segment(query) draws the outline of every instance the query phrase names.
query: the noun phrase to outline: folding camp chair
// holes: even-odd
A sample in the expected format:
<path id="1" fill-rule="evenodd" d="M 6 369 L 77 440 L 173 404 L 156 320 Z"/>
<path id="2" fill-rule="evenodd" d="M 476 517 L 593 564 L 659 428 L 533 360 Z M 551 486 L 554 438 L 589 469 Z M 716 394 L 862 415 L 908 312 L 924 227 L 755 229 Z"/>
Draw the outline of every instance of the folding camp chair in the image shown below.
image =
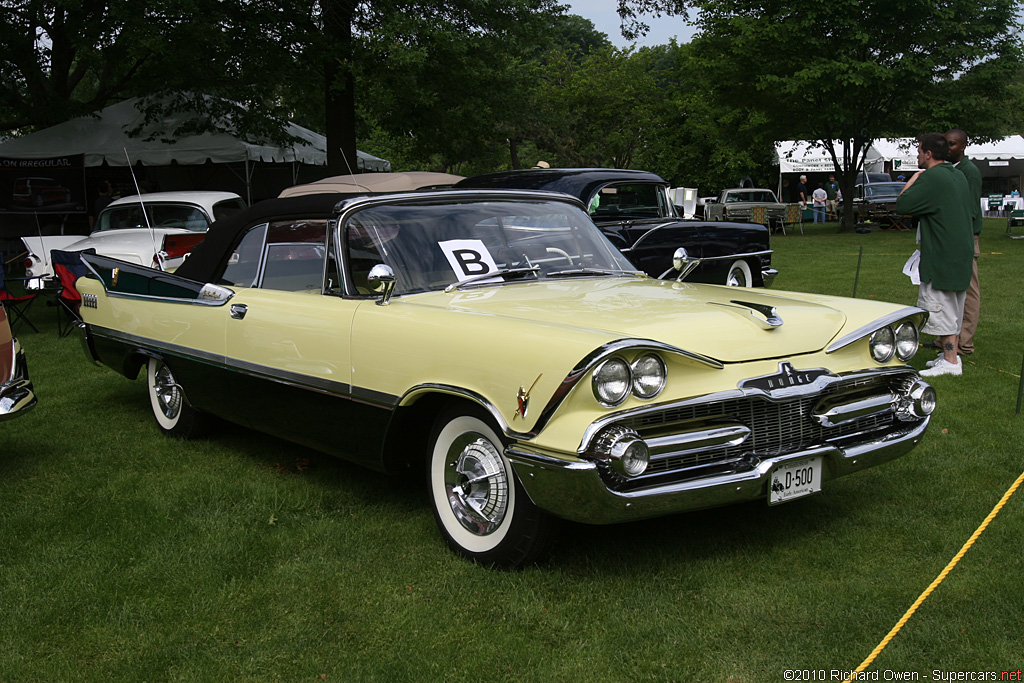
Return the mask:
<path id="1" fill-rule="evenodd" d="M 803 214 L 803 210 L 799 203 L 786 204 L 786 213 L 781 228 L 783 235 L 785 235 L 785 225 L 797 224 L 799 226 L 801 234 L 804 234 L 802 226 Z"/>
<path id="2" fill-rule="evenodd" d="M 1024 210 L 1015 209 L 1010 212 L 1007 222 L 1007 226 L 1006 235 L 1013 239 L 1024 239 L 1024 234 L 1020 235 L 1014 235 L 1012 229 L 1015 227 L 1019 227 L 1024 226 Z"/>
<path id="3" fill-rule="evenodd" d="M 39 331 L 28 317 L 28 312 L 37 297 L 37 294 L 28 294 L 16 295 L 9 288 L 8 283 L 12 281 L 26 281 L 33 278 L 6 278 L 6 266 L 0 258 L 0 299 L 10 314 L 10 318 L 12 333 L 16 328 L 19 322 L 23 322 L 37 332 Z"/>
<path id="4" fill-rule="evenodd" d="M 81 303 L 81 296 L 75 286 L 76 280 L 87 273 L 87 269 L 81 258 L 82 253 L 96 254 L 95 249 L 88 249 L 81 252 L 70 252 L 58 250 L 51 250 L 51 261 L 55 275 L 59 282 L 59 288 L 57 292 L 56 304 L 58 313 L 58 333 L 59 337 L 67 336 L 74 328 L 75 323 L 80 319 L 79 310 Z"/>

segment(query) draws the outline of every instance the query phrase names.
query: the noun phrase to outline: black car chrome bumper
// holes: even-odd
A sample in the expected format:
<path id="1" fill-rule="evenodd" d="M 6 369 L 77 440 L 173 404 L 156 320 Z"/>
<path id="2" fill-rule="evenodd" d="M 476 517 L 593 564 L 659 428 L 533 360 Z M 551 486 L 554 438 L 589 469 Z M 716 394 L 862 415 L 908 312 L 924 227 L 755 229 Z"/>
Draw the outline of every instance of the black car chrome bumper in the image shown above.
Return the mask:
<path id="1" fill-rule="evenodd" d="M 530 451 L 526 445 L 512 445 L 505 453 L 532 501 L 541 508 L 559 517 L 573 521 L 595 524 L 617 523 L 759 499 L 767 499 L 767 491 L 773 470 L 782 464 L 812 456 L 822 456 L 824 464 L 823 482 L 878 465 L 901 456 L 910 451 L 924 436 L 930 417 L 919 422 L 909 423 L 902 429 L 874 442 L 843 448 L 827 445 L 763 459 L 747 471 L 700 477 L 678 482 L 625 492 L 613 491 L 606 486 L 595 463 L 587 461 L 566 461 Z"/>

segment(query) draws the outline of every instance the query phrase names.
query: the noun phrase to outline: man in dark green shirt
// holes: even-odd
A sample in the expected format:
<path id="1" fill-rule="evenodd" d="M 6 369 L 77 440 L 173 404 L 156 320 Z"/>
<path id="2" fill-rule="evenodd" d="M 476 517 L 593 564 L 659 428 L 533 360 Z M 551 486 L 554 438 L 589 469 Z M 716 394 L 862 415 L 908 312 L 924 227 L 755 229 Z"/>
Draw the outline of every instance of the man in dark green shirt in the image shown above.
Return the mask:
<path id="1" fill-rule="evenodd" d="M 980 172 L 974 163 L 964 154 L 968 138 L 964 129 L 951 129 L 944 134 L 950 150 L 949 162 L 964 174 L 967 180 L 970 193 L 970 209 L 972 221 L 974 246 L 973 272 L 971 282 L 966 292 L 962 325 L 958 341 L 958 350 L 961 355 L 971 354 L 974 350 L 974 338 L 977 327 L 980 309 L 980 289 L 978 275 L 978 258 L 980 254 L 980 237 L 983 221 L 980 201 L 982 180 Z"/>
<path id="2" fill-rule="evenodd" d="M 920 264 L 920 284 L 918 305 L 929 312 L 929 319 L 921 331 L 937 336 L 944 353 L 922 375 L 962 375 L 962 365 L 958 355 L 957 341 L 961 325 L 964 298 L 971 279 L 973 252 L 968 183 L 964 175 L 947 162 L 949 147 L 945 137 L 937 132 L 920 136 L 918 143 L 918 166 L 926 170 L 917 172 L 906 184 L 897 199 L 896 208 L 901 215 L 911 214 L 919 218 Z"/>
<path id="3" fill-rule="evenodd" d="M 840 188 L 834 174 L 830 174 L 828 182 L 824 186 L 827 195 L 826 206 L 826 212 L 829 217 L 838 220 L 837 207 L 837 199 L 840 193 Z"/>

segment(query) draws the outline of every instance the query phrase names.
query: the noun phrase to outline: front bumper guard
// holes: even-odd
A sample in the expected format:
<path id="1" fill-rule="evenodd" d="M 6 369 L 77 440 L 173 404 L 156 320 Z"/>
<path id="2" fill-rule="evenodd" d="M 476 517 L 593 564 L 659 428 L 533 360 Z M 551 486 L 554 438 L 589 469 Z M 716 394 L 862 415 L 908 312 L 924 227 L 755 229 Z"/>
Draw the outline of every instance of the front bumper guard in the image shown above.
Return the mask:
<path id="1" fill-rule="evenodd" d="M 908 425 L 902 430 L 876 441 L 847 448 L 825 445 L 762 460 L 749 471 L 704 477 L 627 492 L 619 492 L 609 489 L 602 480 L 595 463 L 581 460 L 568 461 L 531 451 L 523 444 L 513 444 L 505 452 L 525 490 L 536 505 L 556 516 L 572 521 L 594 524 L 607 524 L 631 521 L 767 498 L 767 490 L 773 469 L 784 463 L 812 456 L 822 456 L 824 465 L 823 482 L 878 465 L 901 456 L 913 449 L 921 441 L 931 417 Z"/>

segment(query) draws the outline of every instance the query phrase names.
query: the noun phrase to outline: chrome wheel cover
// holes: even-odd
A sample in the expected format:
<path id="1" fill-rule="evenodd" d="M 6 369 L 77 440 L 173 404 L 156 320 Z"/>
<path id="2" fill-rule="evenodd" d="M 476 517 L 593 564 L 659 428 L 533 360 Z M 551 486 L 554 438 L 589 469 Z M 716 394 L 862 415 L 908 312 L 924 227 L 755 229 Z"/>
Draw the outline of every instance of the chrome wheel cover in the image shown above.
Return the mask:
<path id="1" fill-rule="evenodd" d="M 155 375 L 152 389 L 160 410 L 167 419 L 173 420 L 180 414 L 182 399 L 180 388 L 170 370 L 165 364 L 161 364 Z"/>
<path id="2" fill-rule="evenodd" d="M 463 528 L 475 535 L 485 536 L 497 530 L 505 518 L 509 500 L 509 480 L 499 452 L 489 440 L 474 432 L 461 435 L 451 443 L 445 459 L 444 472 L 444 487 L 448 502 L 455 517 Z"/>

